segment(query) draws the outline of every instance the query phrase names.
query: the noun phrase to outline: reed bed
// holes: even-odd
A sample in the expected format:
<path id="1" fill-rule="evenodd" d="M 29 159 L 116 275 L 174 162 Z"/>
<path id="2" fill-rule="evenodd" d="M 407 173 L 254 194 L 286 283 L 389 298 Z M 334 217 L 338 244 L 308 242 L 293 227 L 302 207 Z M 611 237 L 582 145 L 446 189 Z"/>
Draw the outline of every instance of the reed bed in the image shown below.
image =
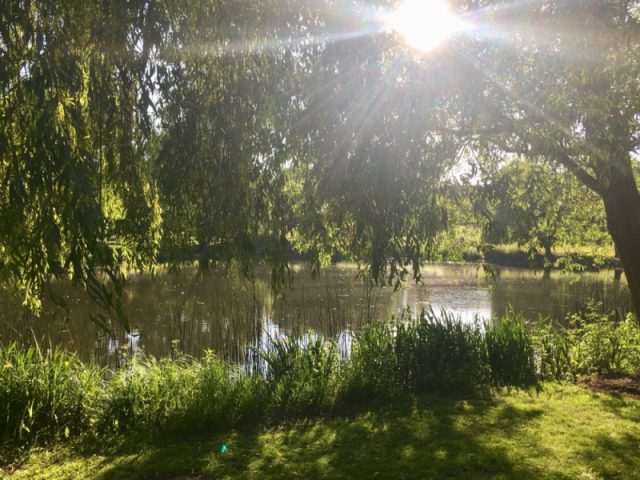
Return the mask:
<path id="1" fill-rule="evenodd" d="M 180 352 L 177 341 L 174 354 L 158 360 L 139 357 L 124 351 L 125 362 L 120 369 L 100 368 L 58 348 L 42 354 L 36 346 L 23 351 L 14 344 L 0 349 L 0 441 L 3 445 L 17 447 L 76 438 L 95 439 L 103 442 L 131 433 L 147 435 L 186 429 L 223 428 L 246 422 L 262 422 L 287 417 L 301 417 L 334 411 L 345 405 L 412 392 L 429 392 L 469 396 L 488 395 L 494 387 L 531 388 L 546 380 L 573 380 L 592 373 L 640 372 L 640 329 L 632 316 L 618 322 L 591 309 L 585 316 L 573 315 L 571 328 L 543 321 L 532 327 L 518 314 L 509 310 L 500 322 L 464 324 L 448 313 L 425 310 L 415 317 L 408 309 L 398 318 L 374 322 L 353 337 L 351 357 L 340 356 L 337 337 L 329 338 L 311 333 L 290 337 L 276 333 L 269 335 L 265 348 L 253 350 L 262 367 L 246 368 L 223 361 L 209 350 L 199 360 Z"/>

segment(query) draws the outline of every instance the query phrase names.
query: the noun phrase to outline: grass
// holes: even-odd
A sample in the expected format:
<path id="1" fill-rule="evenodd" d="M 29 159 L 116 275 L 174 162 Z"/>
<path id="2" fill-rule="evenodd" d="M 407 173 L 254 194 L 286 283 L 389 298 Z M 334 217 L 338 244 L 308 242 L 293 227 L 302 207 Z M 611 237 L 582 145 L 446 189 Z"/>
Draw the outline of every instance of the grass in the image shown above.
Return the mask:
<path id="1" fill-rule="evenodd" d="M 187 479 L 356 478 L 511 479 L 575 479 L 640 479 L 640 402 L 594 394 L 576 386 L 546 383 L 541 391 L 501 391 L 492 399 L 461 400 L 425 395 L 405 395 L 392 401 L 371 403 L 365 408 L 336 417 L 283 423 L 273 426 L 245 427 L 224 432 L 163 438 L 141 444 L 134 438 L 116 447 L 89 445 L 82 442 L 46 450 L 34 450 L 24 464 L 5 469 L 10 479 Z M 227 445 L 227 452 L 221 453 L 222 444 Z"/>
<path id="2" fill-rule="evenodd" d="M 480 230 L 474 226 L 468 225 L 459 227 L 453 231 L 442 235 L 440 239 L 440 248 L 436 260 L 442 260 L 455 262 L 470 261 L 485 261 L 499 265 L 526 268 L 533 266 L 537 268 L 544 268 L 544 252 L 541 250 L 532 257 L 526 247 L 514 243 L 493 245 L 491 250 L 481 254 L 476 247 L 483 242 Z M 595 247 L 582 245 L 558 244 L 552 248 L 552 268 L 580 271 L 585 268 L 589 270 L 600 270 L 604 268 L 622 268 L 619 260 L 615 258 L 615 250 L 613 245 Z M 557 259 L 561 260 L 557 265 L 553 265 Z"/>
<path id="3" fill-rule="evenodd" d="M 555 269 L 579 272 L 584 269 L 597 271 L 606 268 L 610 269 L 621 268 L 620 262 L 614 257 L 615 253 L 613 247 L 597 252 L 586 246 L 558 245 L 552 249 L 551 267 Z M 515 244 L 507 244 L 505 245 L 496 245 L 494 249 L 483 256 L 486 261 L 500 265 L 527 268 L 533 266 L 537 268 L 544 268 L 544 256 L 541 251 L 532 258 L 529 252 Z M 478 253 L 472 250 L 465 250 L 463 257 L 469 260 L 479 260 Z M 560 260 L 557 265 L 556 260 Z"/>

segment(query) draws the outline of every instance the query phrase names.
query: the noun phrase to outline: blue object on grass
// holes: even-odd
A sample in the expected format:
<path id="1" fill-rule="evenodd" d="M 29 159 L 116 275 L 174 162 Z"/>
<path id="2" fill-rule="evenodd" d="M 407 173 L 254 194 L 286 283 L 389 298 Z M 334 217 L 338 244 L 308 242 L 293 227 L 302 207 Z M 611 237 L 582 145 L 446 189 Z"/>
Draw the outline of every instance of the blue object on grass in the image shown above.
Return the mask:
<path id="1" fill-rule="evenodd" d="M 225 453 L 227 450 L 227 446 L 223 444 L 221 449 L 221 453 Z"/>

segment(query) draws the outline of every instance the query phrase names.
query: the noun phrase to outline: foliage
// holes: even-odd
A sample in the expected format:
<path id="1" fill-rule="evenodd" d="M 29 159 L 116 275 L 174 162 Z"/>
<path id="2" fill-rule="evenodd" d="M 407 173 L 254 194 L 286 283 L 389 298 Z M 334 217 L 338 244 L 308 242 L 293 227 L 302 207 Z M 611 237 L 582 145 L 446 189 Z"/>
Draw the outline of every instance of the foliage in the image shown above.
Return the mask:
<path id="1" fill-rule="evenodd" d="M 490 373 L 486 363 L 486 345 L 479 325 L 471 325 L 463 323 L 452 314 L 444 311 L 438 316 L 430 309 L 424 310 L 414 321 L 408 311 L 406 320 L 398 322 L 395 345 L 398 362 L 397 382 L 406 389 L 421 391 L 456 391 L 468 394 L 476 392 L 489 382 Z"/>
<path id="2" fill-rule="evenodd" d="M 358 336 L 353 348 L 352 359 L 355 391 L 389 394 L 393 394 L 401 391 L 462 393 L 467 395 L 480 393 L 490 384 L 491 372 L 486 360 L 486 347 L 480 326 L 464 324 L 456 320 L 454 316 L 444 311 L 438 316 L 431 310 L 424 310 L 415 319 L 408 310 L 401 317 L 387 322 L 374 323 Z"/>
<path id="3" fill-rule="evenodd" d="M 533 337 L 540 364 L 539 369 L 541 378 L 560 380 L 575 380 L 580 377 L 591 375 L 635 373 L 640 371 L 640 329 L 634 316 L 630 313 L 623 321 L 618 321 L 605 314 L 598 313 L 597 306 L 591 305 L 584 315 L 574 314 L 569 317 L 569 327 L 565 328 L 556 323 L 540 321 Z"/>
<path id="4" fill-rule="evenodd" d="M 434 256 L 438 235 L 449 228 L 448 196 L 461 159 L 469 160 L 476 172 L 521 157 L 531 165 L 516 187 L 533 193 L 506 203 L 535 220 L 526 229 L 530 246 L 554 238 L 557 220 L 570 214 L 533 200 L 576 187 L 563 179 L 570 174 L 604 200 L 609 230 L 619 251 L 635 303 L 640 303 L 640 269 L 632 239 L 638 238 L 640 203 L 630 155 L 637 147 L 637 46 L 630 41 L 639 29 L 636 3 L 550 0 L 542 3 L 455 0 L 451 6 L 484 28 L 454 38 L 425 56 L 404 45 L 399 35 L 381 27 L 380 18 L 395 2 L 380 1 L 351 7 L 327 0 L 270 0 L 262 2 L 213 0 L 113 1 L 1 0 L 0 5 L 0 259 L 2 282 L 14 282 L 36 310 L 52 276 L 70 276 L 74 283 L 92 290 L 100 268 L 110 280 L 93 297 L 105 311 L 93 321 L 107 328 L 112 318 L 127 326 L 116 302 L 128 267 L 153 271 L 160 250 L 177 270 L 182 252 L 196 252 L 202 267 L 221 266 L 251 278 L 256 254 L 272 268 L 272 288 L 281 294 L 292 276 L 287 254 L 292 246 L 307 254 L 315 271 L 337 252 L 361 262 L 364 277 L 398 286 L 411 272 L 419 279 L 420 262 Z M 483 32 L 499 24 L 499 41 Z M 506 214 L 513 235 L 517 220 Z M 64 299 L 51 295 L 64 308 Z"/>
<path id="5" fill-rule="evenodd" d="M 4 442 L 11 439 L 17 443 L 34 440 L 45 441 L 51 439 L 76 436 L 90 429 L 87 411 L 87 406 L 92 405 L 96 399 L 93 395 L 98 389 L 102 372 L 92 364 L 82 364 L 74 355 L 70 355 L 58 348 L 44 355 L 37 349 L 31 347 L 25 352 L 17 350 L 14 344 L 0 350 L 0 386 L 0 397 L 2 425 L 0 436 Z"/>
<path id="6" fill-rule="evenodd" d="M 529 252 L 531 261 L 541 250 L 545 257 L 545 263 L 550 267 L 552 262 L 551 251 L 556 245 L 587 246 L 602 257 L 604 249 L 610 248 L 610 238 L 606 229 L 605 213 L 600 200 L 593 192 L 584 192 L 572 175 L 546 164 L 532 163 L 513 158 L 507 165 L 494 167 L 484 165 L 481 185 L 471 191 L 475 198 L 474 207 L 482 226 L 484 239 L 493 243 L 515 243 Z M 556 266 L 569 262 L 566 256 L 556 261 Z"/>
<path id="7" fill-rule="evenodd" d="M 259 403 L 253 403 L 260 394 L 260 386 L 252 378 L 242 375 L 239 369 L 222 362 L 209 351 L 200 363 L 182 355 L 157 361 L 153 358 L 141 362 L 134 356 L 124 369 L 113 373 L 111 378 L 105 386 L 92 419 L 94 436 L 137 430 L 153 432 L 167 429 L 186 428 L 204 424 L 232 424 L 241 417 L 254 415 Z"/>
<path id="8" fill-rule="evenodd" d="M 537 385 L 538 379 L 536 368 L 536 352 L 534 348 L 532 339 L 524 318 L 521 314 L 516 314 L 511 308 L 499 322 L 487 325 L 485 337 L 488 359 L 488 363 L 494 383 L 501 386 L 521 386 L 528 387 Z"/>
<path id="9" fill-rule="evenodd" d="M 487 359 L 487 344 L 480 325 L 464 325 L 444 311 L 440 317 L 426 310 L 414 319 L 408 310 L 400 319 L 376 323 L 355 338 L 351 359 L 340 359 L 336 341 L 311 334 L 294 338 L 273 337 L 269 349 L 257 352 L 264 361 L 266 370 L 250 373 L 222 362 L 210 352 L 199 362 L 181 354 L 159 360 L 130 357 L 123 368 L 113 371 L 102 371 L 89 364 L 85 365 L 58 349 L 41 358 L 32 347 L 24 353 L 12 346 L 0 351 L 3 367 L 0 371 L 2 439 L 19 444 L 85 435 L 108 438 L 115 434 L 133 431 L 154 432 L 187 428 L 198 425 L 231 425 L 241 421 L 285 414 L 296 416 L 332 410 L 347 399 L 372 394 L 390 396 L 409 391 L 437 391 L 473 395 L 484 392 L 492 383 L 517 386 L 528 386 L 526 374 L 507 376 Z M 494 344 L 490 350 L 505 360 L 531 355 L 531 351 L 517 352 L 510 343 Z M 506 322 L 502 330 L 509 331 L 511 323 Z M 523 363 L 511 362 L 516 369 Z"/>
<path id="10" fill-rule="evenodd" d="M 628 41 L 637 35 L 639 27 L 636 2 L 605 1 L 601 2 L 559 0 L 533 4 L 507 3 L 505 11 L 500 8 L 489 9 L 484 20 L 488 22 L 503 20 L 519 24 L 519 28 L 510 29 L 500 38 L 511 47 L 504 49 L 496 44 L 470 45 L 468 53 L 487 75 L 478 77 L 475 89 L 482 102 L 497 107 L 479 111 L 475 97 L 463 110 L 469 115 L 468 127 L 458 129 L 459 134 L 471 139 L 468 147 L 479 152 L 478 162 L 491 158 L 495 161 L 506 160 L 506 154 L 537 164 L 544 162 L 559 171 L 570 173 L 584 186 L 603 198 L 608 230 L 619 253 L 636 307 L 640 304 L 640 253 L 633 241 L 640 231 L 640 196 L 633 172 L 638 139 L 635 118 L 640 108 L 637 97 L 630 93 L 636 88 L 638 48 Z"/>
<path id="11" fill-rule="evenodd" d="M 590 309 L 585 316 L 571 315 L 571 337 L 574 341 L 573 360 L 577 371 L 584 374 L 609 374 L 617 372 L 636 372 L 640 367 L 640 358 L 639 354 L 640 342 L 640 330 L 634 317 L 630 315 L 622 322 L 612 322 L 608 316 L 596 313 L 594 309 Z"/>
<path id="12" fill-rule="evenodd" d="M 435 236 L 448 226 L 446 205 L 447 185 L 439 181 L 450 169 L 449 159 L 455 157 L 455 146 L 444 142 L 429 131 L 437 120 L 430 91 L 419 99 L 414 97 L 414 84 L 391 80 L 401 67 L 388 60 L 395 57 L 401 65 L 409 60 L 383 37 L 328 45 L 308 60 L 313 68 L 302 72 L 300 97 L 305 108 L 298 113 L 299 120 L 293 133 L 302 140 L 292 144 L 295 158 L 292 168 L 298 171 L 294 177 L 301 187 L 295 210 L 298 220 L 294 233 L 298 246 L 309 255 L 312 263 L 317 263 L 334 249 L 345 249 L 357 260 L 361 261 L 373 280 L 397 286 L 409 273 L 409 264 L 418 280 L 421 260 L 435 252 Z M 369 115 L 373 108 L 377 114 Z"/>
<path id="13" fill-rule="evenodd" d="M 482 394 L 488 386 L 513 386 L 526 388 L 537 385 L 535 354 L 531 337 L 521 315 L 509 311 L 496 325 L 468 324 L 460 322 L 453 314 L 443 311 L 438 315 L 428 308 L 413 318 L 409 309 L 399 318 L 386 322 L 375 322 L 361 334 L 357 335 L 353 351 L 352 361 L 356 382 L 354 387 L 375 392 L 413 391 L 424 392 L 454 392 L 468 394 Z"/>
<path id="14" fill-rule="evenodd" d="M 270 408 L 280 413 L 291 413 L 298 414 L 331 409 L 336 399 L 337 389 L 340 383 L 341 363 L 336 341 L 332 339 L 328 340 L 321 336 L 309 333 L 303 337 L 284 338 L 280 336 L 271 339 L 271 347 L 264 351 L 256 351 L 266 363 L 266 378 L 270 391 Z"/>
<path id="15" fill-rule="evenodd" d="M 571 345 L 568 332 L 560 325 L 556 323 L 546 323 L 540 319 L 537 326 L 534 336 L 534 344 L 539 356 L 539 372 L 542 378 L 558 381 L 570 379 L 575 381 L 577 377 L 577 372 L 572 364 Z"/>
<path id="16" fill-rule="evenodd" d="M 267 239 L 266 259 L 274 266 L 274 289 L 283 288 L 286 217 L 279 213 L 286 208 L 281 198 L 281 145 L 290 99 L 280 81 L 287 80 L 292 52 L 279 48 L 267 55 L 256 46 L 255 26 L 271 22 L 275 26 L 264 34 L 275 36 L 290 14 L 285 4 L 242 2 L 173 0 L 165 3 L 146 0 L 104 2 L 10 1 L 0 2 L 0 189 L 0 281 L 15 283 L 28 303 L 37 310 L 51 276 L 70 276 L 74 283 L 91 289 L 98 279 L 96 269 L 106 272 L 111 285 L 98 285 L 99 295 L 91 296 L 105 312 L 92 320 L 109 330 L 110 317 L 128 327 L 112 295 L 121 293 L 127 268 L 153 271 L 159 249 L 167 251 L 173 267 L 177 267 L 177 249 L 199 245 L 202 266 L 218 263 L 237 267 L 250 278 L 258 233 Z M 65 309 L 65 300 L 51 292 L 53 300 Z"/>
<path id="17" fill-rule="evenodd" d="M 573 380 L 593 374 L 640 373 L 640 329 L 632 317 L 619 324 L 595 313 L 573 319 L 573 329 L 541 322 L 531 330 L 512 310 L 497 324 L 461 323 L 450 314 L 425 310 L 415 317 L 407 310 L 402 317 L 383 322 L 375 322 L 354 337 L 351 358 L 340 358 L 336 341 L 312 334 L 296 337 L 275 336 L 267 350 L 257 352 L 265 363 L 252 371 L 225 363 L 209 352 L 200 362 L 179 353 L 161 360 L 130 357 L 122 369 L 105 371 L 81 362 L 59 349 L 40 355 L 35 348 L 20 352 L 14 345 L 0 350 L 0 437 L 3 445 L 16 447 L 79 437 L 107 442 L 134 431 L 145 435 L 207 427 L 226 428 L 248 422 L 253 423 L 283 417 L 300 417 L 333 411 L 376 398 L 390 400 L 408 393 L 437 393 L 468 398 L 485 396 L 499 387 L 540 388 L 540 380 Z"/>
<path id="18" fill-rule="evenodd" d="M 149 89 L 144 81 L 145 62 L 135 62 L 136 40 L 141 32 L 140 11 L 144 2 L 117 2 L 107 5 L 101 2 L 5 1 L 0 4 L 1 19 L 0 44 L 0 183 L 4 186 L 0 192 L 0 280 L 14 280 L 27 302 L 37 309 L 50 275 L 68 274 L 76 284 L 91 286 L 97 282 L 94 269 L 101 266 L 112 280 L 116 292 L 121 291 L 123 279 L 117 267 L 118 259 L 137 266 L 152 264 L 158 232 L 158 213 L 155 189 L 144 160 L 146 144 L 141 132 L 150 128 L 149 119 L 135 114 L 135 108 L 148 109 Z M 112 299 L 106 294 L 104 309 L 123 321 Z M 64 300 L 51 294 L 55 302 L 65 307 Z"/>

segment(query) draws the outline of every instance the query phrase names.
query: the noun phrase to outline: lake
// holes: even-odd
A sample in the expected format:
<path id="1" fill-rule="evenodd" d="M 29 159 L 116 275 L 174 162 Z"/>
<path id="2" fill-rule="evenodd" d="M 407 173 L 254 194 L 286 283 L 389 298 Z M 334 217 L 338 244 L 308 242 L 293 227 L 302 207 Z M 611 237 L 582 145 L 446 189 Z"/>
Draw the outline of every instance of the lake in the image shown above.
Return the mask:
<path id="1" fill-rule="evenodd" d="M 509 306 L 523 313 L 528 320 L 537 321 L 539 316 L 564 319 L 568 313 L 583 309 L 588 297 L 593 296 L 603 304 L 606 310 L 618 309 L 621 316 L 632 307 L 630 296 L 624 283 L 613 282 L 613 272 L 586 273 L 574 284 L 569 276 L 554 272 L 548 276 L 525 269 L 501 268 L 501 275 L 490 287 L 476 264 L 438 264 L 425 266 L 420 285 L 408 280 L 402 290 L 394 291 L 392 287 L 367 287 L 356 277 L 357 269 L 353 264 L 339 264 L 325 269 L 319 278 L 312 279 L 304 265 L 297 265 L 293 287 L 282 300 L 271 295 L 268 270 L 259 266 L 255 284 L 227 278 L 216 272 L 199 272 L 194 268 L 185 268 L 176 275 L 162 271 L 156 275 L 131 275 L 123 301 L 132 329 L 131 335 L 117 328 L 114 336 L 105 335 L 90 322 L 89 313 L 98 311 L 85 293 L 64 282 L 56 286 L 56 291 L 65 297 L 71 308 L 68 318 L 46 300 L 39 318 L 21 306 L 17 296 L 6 289 L 0 291 L 0 343 L 15 341 L 23 345 L 37 345 L 44 350 L 60 345 L 75 352 L 85 361 L 93 361 L 101 365 L 118 366 L 123 351 L 159 357 L 170 355 L 174 349 L 197 358 L 208 348 L 226 360 L 247 364 L 255 361 L 255 353 L 247 345 L 264 348 L 276 332 L 287 335 L 309 331 L 338 338 L 342 355 L 348 355 L 353 334 L 373 319 L 397 315 L 408 307 L 415 313 L 429 306 L 435 310 L 448 309 L 466 323 L 479 319 L 490 320 L 501 316 Z"/>

